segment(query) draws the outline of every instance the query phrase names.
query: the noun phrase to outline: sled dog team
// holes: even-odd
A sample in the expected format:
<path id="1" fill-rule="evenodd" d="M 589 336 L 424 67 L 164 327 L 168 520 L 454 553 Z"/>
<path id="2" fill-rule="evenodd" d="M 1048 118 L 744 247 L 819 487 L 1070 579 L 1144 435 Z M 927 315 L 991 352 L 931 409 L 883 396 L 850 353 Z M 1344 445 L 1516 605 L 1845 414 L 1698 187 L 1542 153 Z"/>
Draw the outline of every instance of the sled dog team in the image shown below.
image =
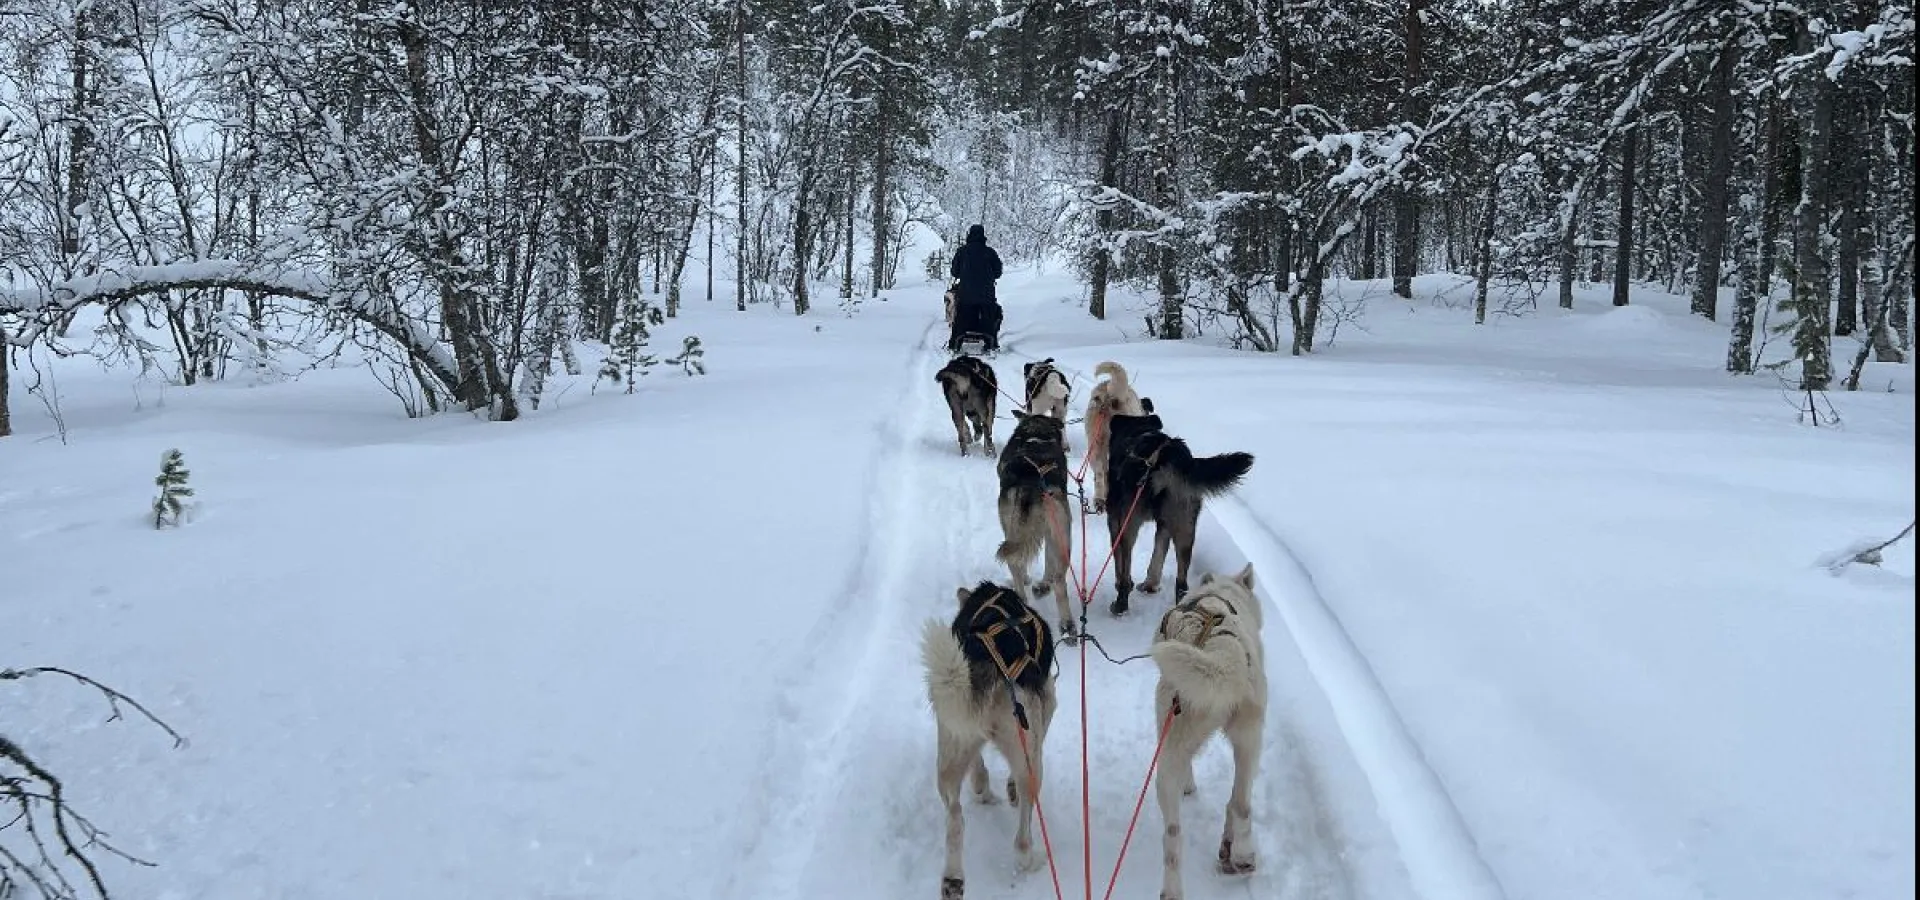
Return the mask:
<path id="1" fill-rule="evenodd" d="M 1001 388 L 990 363 L 962 354 L 937 372 L 963 457 L 976 442 L 998 463 L 998 514 L 1004 536 L 995 557 L 1008 568 L 1010 587 L 986 581 L 956 590 L 960 609 L 951 621 L 930 620 L 922 636 L 922 656 L 937 729 L 936 784 L 947 818 L 941 900 L 960 900 L 964 895 L 961 783 L 968 780 L 979 803 L 996 803 L 982 750 L 990 742 L 1009 765 L 1006 798 L 1018 809 L 1015 848 L 1020 868 L 1031 872 L 1043 862 L 1034 852 L 1030 823 L 1042 777 L 1044 743 L 1056 708 L 1054 629 L 1036 609 L 1033 598 L 1052 593 L 1062 642 L 1078 640 L 1066 579 L 1072 552 L 1067 429 L 1069 382 L 1051 358 L 1024 364 L 1024 408 L 1011 409 L 1016 425 L 1002 448 L 995 445 L 993 427 Z M 1218 853 L 1218 869 L 1227 874 L 1251 873 L 1257 860 L 1250 819 L 1250 793 L 1257 766 L 1268 690 L 1260 634 L 1262 615 L 1251 564 L 1229 578 L 1208 574 L 1189 592 L 1189 569 L 1203 500 L 1230 491 L 1252 467 L 1253 455 L 1241 451 L 1196 458 L 1182 439 L 1168 435 L 1150 400 L 1136 394 L 1122 365 L 1100 362 L 1085 414 L 1086 466 L 1094 480 L 1093 512 L 1105 514 L 1113 553 L 1116 595 L 1108 609 L 1115 617 L 1127 613 L 1133 588 L 1132 553 L 1142 525 L 1154 524 L 1154 550 L 1140 591 L 1157 594 L 1169 546 L 1177 557 L 1173 601 L 1155 629 L 1150 654 L 1159 670 L 1153 713 L 1164 738 L 1155 790 L 1164 823 L 1162 900 L 1182 900 L 1180 800 L 1195 790 L 1191 762 L 1206 740 L 1221 731 L 1231 743 L 1235 772 Z M 1031 583 L 1027 570 L 1037 555 L 1043 559 L 1041 580 Z"/>

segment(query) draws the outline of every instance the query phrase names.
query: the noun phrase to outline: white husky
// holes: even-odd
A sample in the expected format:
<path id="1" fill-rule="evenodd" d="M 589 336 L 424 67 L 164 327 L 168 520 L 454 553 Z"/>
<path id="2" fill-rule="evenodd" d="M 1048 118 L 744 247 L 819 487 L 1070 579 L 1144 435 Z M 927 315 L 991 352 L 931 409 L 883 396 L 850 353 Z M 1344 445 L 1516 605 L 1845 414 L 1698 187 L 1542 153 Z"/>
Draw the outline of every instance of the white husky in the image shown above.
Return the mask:
<path id="1" fill-rule="evenodd" d="M 1230 743 L 1236 768 L 1218 855 L 1220 871 L 1229 875 L 1254 871 L 1257 851 L 1252 838 L 1249 794 L 1257 772 L 1268 692 L 1261 638 L 1262 609 L 1253 592 L 1254 570 L 1250 563 L 1239 573 L 1226 579 L 1210 574 L 1161 618 L 1150 653 L 1161 672 L 1155 695 L 1157 723 L 1166 724 L 1169 710 L 1177 698 L 1179 710 L 1167 728 L 1155 790 L 1165 825 L 1162 900 L 1181 900 L 1181 798 L 1194 791 L 1193 759 L 1204 742 L 1216 731 L 1223 732 Z"/>
<path id="2" fill-rule="evenodd" d="M 971 774 L 972 790 L 983 804 L 994 802 L 981 751 L 991 742 L 1009 763 L 1008 799 L 1017 805 L 1019 826 L 1014 842 L 1021 870 L 1037 869 L 1042 859 L 1033 852 L 1031 824 L 1038 787 L 1042 782 L 1042 752 L 1048 728 L 1057 707 L 1053 669 L 1053 634 L 1043 618 L 1033 613 L 1014 590 L 983 581 L 975 589 L 959 588 L 960 609 L 951 624 L 933 619 L 926 624 L 922 639 L 922 658 L 937 729 L 936 785 L 946 813 L 946 855 L 941 886 L 941 900 L 961 900 L 964 894 L 963 851 L 964 820 L 960 800 L 960 783 Z"/>
<path id="3" fill-rule="evenodd" d="M 1084 427 L 1087 445 L 1088 467 L 1092 472 L 1095 483 L 1095 493 L 1091 509 L 1098 514 L 1107 509 L 1109 481 L 1108 457 L 1111 417 L 1115 414 L 1138 416 L 1149 412 L 1143 401 L 1131 385 L 1127 371 L 1117 362 L 1103 361 L 1094 368 L 1095 377 L 1107 376 L 1107 380 L 1098 382 L 1089 394 Z"/>

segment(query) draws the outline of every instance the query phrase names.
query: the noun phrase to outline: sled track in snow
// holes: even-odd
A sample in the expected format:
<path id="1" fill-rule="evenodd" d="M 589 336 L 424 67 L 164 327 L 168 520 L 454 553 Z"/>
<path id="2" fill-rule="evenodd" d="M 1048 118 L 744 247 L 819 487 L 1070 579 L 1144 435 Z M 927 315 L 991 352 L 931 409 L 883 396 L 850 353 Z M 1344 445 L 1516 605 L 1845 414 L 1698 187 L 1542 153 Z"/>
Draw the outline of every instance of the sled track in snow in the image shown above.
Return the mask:
<path id="1" fill-rule="evenodd" d="M 878 450 L 862 502 L 869 506 L 865 535 L 832 609 L 803 641 L 805 659 L 782 695 L 771 762 L 763 769 L 768 800 L 761 829 L 729 894 L 739 900 L 833 896 L 848 898 L 930 896 L 937 892 L 944 828 L 933 786 L 933 731 L 917 644 L 924 620 L 952 616 L 955 588 L 985 578 L 1005 579 L 991 553 L 998 540 L 994 462 L 979 452 L 960 458 L 933 374 L 946 362 L 946 325 L 937 319 L 928 324 L 897 375 L 902 389 L 876 424 Z M 969 819 L 969 874 L 982 889 L 971 896 L 990 897 L 986 858 L 1010 856 L 996 829 Z M 1012 424 L 996 422 L 995 439 L 1003 444 Z M 1003 842 L 1011 844 L 1010 813 Z"/>
<path id="2" fill-rule="evenodd" d="M 1319 592 L 1312 575 L 1279 535 L 1238 498 L 1231 495 L 1208 502 L 1207 512 L 1263 576 L 1265 603 L 1278 612 L 1286 630 L 1265 628 L 1269 642 L 1288 634 L 1330 705 L 1348 746 L 1364 773 L 1417 894 L 1427 900 L 1505 900 L 1503 889 L 1482 858 L 1451 797 L 1430 767 L 1367 662 Z"/>

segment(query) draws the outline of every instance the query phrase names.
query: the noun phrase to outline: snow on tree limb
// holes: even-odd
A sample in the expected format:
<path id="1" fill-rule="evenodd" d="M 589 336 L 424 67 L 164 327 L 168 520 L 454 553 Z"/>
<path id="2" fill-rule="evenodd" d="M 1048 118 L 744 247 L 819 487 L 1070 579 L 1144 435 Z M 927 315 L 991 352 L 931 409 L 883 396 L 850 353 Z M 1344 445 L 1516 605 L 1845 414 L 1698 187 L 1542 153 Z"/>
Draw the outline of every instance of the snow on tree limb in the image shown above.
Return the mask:
<path id="1" fill-rule="evenodd" d="M 306 272 L 277 265 L 265 266 L 233 260 L 196 260 L 149 266 L 129 266 L 37 287 L 0 290 L 0 312 L 32 317 L 38 321 L 9 338 L 11 344 L 24 347 L 36 340 L 48 325 L 48 314 L 69 312 L 90 304 L 113 304 L 164 292 L 224 289 L 258 293 L 296 299 L 343 311 L 399 342 L 424 363 L 449 374 L 459 371 L 451 354 L 422 322 L 400 310 L 392 301 L 359 292 L 340 290 Z"/>

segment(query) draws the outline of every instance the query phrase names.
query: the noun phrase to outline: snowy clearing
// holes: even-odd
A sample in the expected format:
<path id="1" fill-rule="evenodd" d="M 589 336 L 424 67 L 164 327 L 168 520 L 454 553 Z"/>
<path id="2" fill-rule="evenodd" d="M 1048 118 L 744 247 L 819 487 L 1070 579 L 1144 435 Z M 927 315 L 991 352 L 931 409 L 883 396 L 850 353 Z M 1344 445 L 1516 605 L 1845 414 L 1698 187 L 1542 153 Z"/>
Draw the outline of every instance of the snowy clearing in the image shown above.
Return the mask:
<path id="1" fill-rule="evenodd" d="M 848 316 L 693 303 L 655 336 L 661 348 L 697 332 L 708 346 L 706 377 L 657 369 L 634 395 L 588 391 L 591 371 L 519 423 L 403 418 L 363 370 L 317 371 L 286 385 L 167 388 L 72 359 L 55 365 L 69 444 L 34 403 L 16 404 L 17 437 L 0 443 L 0 563 L 8 572 L 8 665 L 61 664 L 125 689 L 190 737 L 183 750 L 63 684 L 0 683 L 7 732 L 60 769 L 78 806 L 156 869 L 109 864 L 109 882 L 132 898 L 569 897 L 894 898 L 937 894 L 942 826 L 933 783 L 933 730 L 914 646 L 922 621 L 951 614 L 955 586 L 999 578 L 992 461 L 957 456 L 933 374 L 945 357 L 937 286 L 913 284 Z M 1423 277 L 1413 304 L 1380 296 L 1316 356 L 1300 359 L 1125 337 L 1139 310 L 1092 322 L 1065 276 L 1010 271 L 1001 384 L 1016 385 L 1021 361 L 1051 355 L 1071 374 L 1077 416 L 1095 363 L 1115 358 L 1195 453 L 1254 452 L 1248 483 L 1204 518 L 1194 574 L 1257 565 L 1273 698 L 1254 814 L 1262 867 L 1249 881 L 1210 870 L 1232 765 L 1221 741 L 1203 752 L 1186 814 L 1192 898 L 1896 898 L 1914 893 L 1914 541 L 1889 547 L 1883 567 L 1827 572 L 1822 556 L 1912 518 L 1914 431 L 1911 366 L 1872 366 L 1869 391 L 1832 395 L 1841 427 L 1808 427 L 1769 376 L 1733 380 L 1715 370 L 1722 330 L 1686 317 L 1683 299 L 1645 292 L 1623 310 L 1583 293 L 1581 308 L 1469 324 L 1457 278 Z M 1114 666 L 1087 652 L 1092 891 L 1103 893 L 1153 747 L 1151 662 Z M 1061 648 L 1060 710 L 1047 746 L 1043 805 L 1066 896 L 1082 895 L 1080 650 Z M 1050 898 L 1048 875 L 1013 872 L 1011 809 L 967 802 L 969 897 Z M 158 456 L 179 446 L 199 495 L 184 527 L 155 532 L 144 519 Z M 1167 596 L 1140 595 L 1126 620 L 1109 617 L 1110 576 L 1092 605 L 1091 629 L 1116 656 L 1141 651 Z M 1149 796 L 1114 896 L 1150 896 L 1159 880 L 1159 813 Z"/>

